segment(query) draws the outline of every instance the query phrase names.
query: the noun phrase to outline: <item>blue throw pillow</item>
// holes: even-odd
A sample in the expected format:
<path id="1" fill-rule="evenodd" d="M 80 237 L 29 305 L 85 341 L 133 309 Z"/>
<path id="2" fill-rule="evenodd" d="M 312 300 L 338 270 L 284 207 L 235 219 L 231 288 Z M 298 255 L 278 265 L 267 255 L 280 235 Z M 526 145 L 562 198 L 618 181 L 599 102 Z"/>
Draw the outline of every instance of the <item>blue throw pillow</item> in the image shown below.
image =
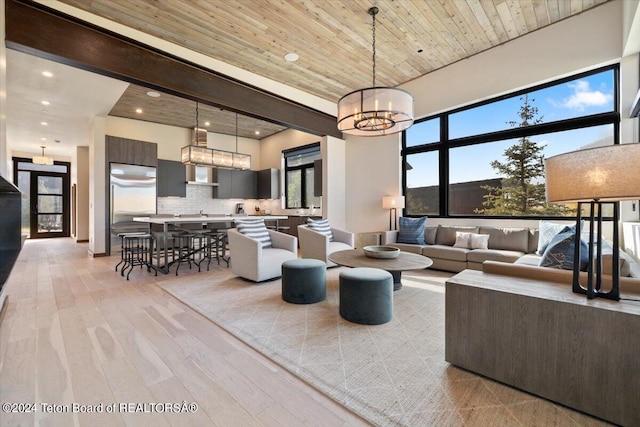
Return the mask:
<path id="1" fill-rule="evenodd" d="M 545 250 L 539 265 L 545 267 L 573 270 L 574 265 L 575 235 L 575 226 L 570 227 L 566 226 L 550 241 Z M 588 247 L 587 243 L 580 239 L 580 271 L 586 270 L 589 262 Z"/>
<path id="2" fill-rule="evenodd" d="M 416 218 L 399 217 L 399 234 L 397 239 L 397 243 L 416 244 L 425 245 L 425 230 L 427 217 Z"/>

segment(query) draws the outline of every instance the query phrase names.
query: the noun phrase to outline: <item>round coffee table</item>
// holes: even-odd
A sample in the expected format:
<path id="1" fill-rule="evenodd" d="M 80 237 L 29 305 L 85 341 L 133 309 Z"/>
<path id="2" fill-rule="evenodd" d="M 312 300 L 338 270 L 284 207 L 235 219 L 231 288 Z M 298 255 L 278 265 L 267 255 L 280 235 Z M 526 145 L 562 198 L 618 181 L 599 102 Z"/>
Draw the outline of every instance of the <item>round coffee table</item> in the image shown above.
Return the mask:
<path id="1" fill-rule="evenodd" d="M 401 271 L 424 269 L 430 267 L 433 263 L 430 258 L 420 255 L 407 252 L 401 252 L 397 258 L 389 259 L 385 259 L 371 258 L 365 255 L 363 249 L 353 249 L 334 252 L 329 255 L 328 259 L 337 264 L 342 266 L 353 267 L 366 267 L 383 269 L 391 273 L 394 281 L 394 291 L 402 288 L 401 279 Z"/>

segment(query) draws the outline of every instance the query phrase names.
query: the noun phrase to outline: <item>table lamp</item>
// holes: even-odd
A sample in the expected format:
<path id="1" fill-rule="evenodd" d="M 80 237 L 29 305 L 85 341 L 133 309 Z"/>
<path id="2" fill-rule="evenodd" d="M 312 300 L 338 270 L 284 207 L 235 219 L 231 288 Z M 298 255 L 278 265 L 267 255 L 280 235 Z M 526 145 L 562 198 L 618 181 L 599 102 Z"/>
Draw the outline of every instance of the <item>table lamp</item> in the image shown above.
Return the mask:
<path id="1" fill-rule="evenodd" d="M 383 209 L 390 209 L 389 216 L 389 230 L 396 230 L 397 214 L 397 208 L 403 209 L 405 206 L 405 200 L 404 196 L 385 196 L 382 201 L 382 205 Z M 393 223 L 392 222 L 392 211 L 393 213 Z M 394 225 L 392 229 L 392 224 Z"/>
<path id="2" fill-rule="evenodd" d="M 619 285 L 619 201 L 628 200 L 636 200 L 640 198 L 640 143 L 631 143 L 580 150 L 551 157 L 545 160 L 546 194 L 548 203 L 577 203 L 577 211 L 573 276 L 573 292 L 586 294 L 589 299 L 600 297 L 615 300 L 620 300 Z M 602 290 L 602 204 L 613 204 L 613 244 L 611 289 L 607 291 Z M 589 239 L 588 246 L 589 258 L 586 288 L 580 282 L 580 246 L 579 241 L 581 234 L 582 210 L 585 205 L 589 205 L 589 215 L 583 219 L 589 220 Z M 597 228 L 594 242 L 594 227 Z"/>

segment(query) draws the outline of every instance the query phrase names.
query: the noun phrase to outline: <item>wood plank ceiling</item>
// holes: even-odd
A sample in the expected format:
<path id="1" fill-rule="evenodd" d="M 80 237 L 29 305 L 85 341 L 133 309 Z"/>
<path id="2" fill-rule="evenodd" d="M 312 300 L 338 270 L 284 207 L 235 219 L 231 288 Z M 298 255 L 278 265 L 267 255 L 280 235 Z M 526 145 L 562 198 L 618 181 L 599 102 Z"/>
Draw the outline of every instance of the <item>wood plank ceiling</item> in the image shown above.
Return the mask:
<path id="1" fill-rule="evenodd" d="M 604 0 L 285 0 L 60 0 L 65 3 L 185 47 L 257 74 L 291 86 L 334 102 L 348 92 L 372 85 L 372 47 L 371 16 L 366 12 L 373 4 L 379 8 L 376 29 L 376 83 L 380 86 L 396 86 L 438 69 L 574 15 L 605 2 Z M 290 63 L 282 59 L 289 51 L 298 54 L 300 60 Z"/>

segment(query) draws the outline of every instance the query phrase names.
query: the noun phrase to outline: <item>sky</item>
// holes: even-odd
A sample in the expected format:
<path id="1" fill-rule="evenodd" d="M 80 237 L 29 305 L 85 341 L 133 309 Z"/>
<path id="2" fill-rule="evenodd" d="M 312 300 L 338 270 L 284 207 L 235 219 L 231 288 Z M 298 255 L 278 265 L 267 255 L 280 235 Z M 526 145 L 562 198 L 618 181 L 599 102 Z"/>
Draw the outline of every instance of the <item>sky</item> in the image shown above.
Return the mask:
<path id="1" fill-rule="evenodd" d="M 531 105 L 538 108 L 538 115 L 544 123 L 610 111 L 614 110 L 614 79 L 613 69 L 604 72 L 529 93 L 529 100 Z M 520 121 L 518 114 L 522 101 L 519 96 L 451 115 L 449 119 L 450 126 L 449 133 L 451 139 L 501 130 L 510 129 L 509 121 Z M 494 160 L 504 161 L 503 153 L 506 148 L 516 143 L 517 139 L 457 148 L 450 150 L 450 183 L 464 182 L 499 177 L 490 166 L 490 162 Z M 543 153 L 547 157 L 594 145 L 611 144 L 613 140 L 613 125 L 604 125 L 595 127 L 535 136 L 529 139 L 546 146 Z M 408 161 L 414 169 L 407 172 L 407 183 L 409 188 L 413 188 L 438 184 L 438 169 L 437 152 L 409 156 Z M 411 126 L 407 132 L 407 146 L 413 146 L 439 140 L 438 119 Z"/>

